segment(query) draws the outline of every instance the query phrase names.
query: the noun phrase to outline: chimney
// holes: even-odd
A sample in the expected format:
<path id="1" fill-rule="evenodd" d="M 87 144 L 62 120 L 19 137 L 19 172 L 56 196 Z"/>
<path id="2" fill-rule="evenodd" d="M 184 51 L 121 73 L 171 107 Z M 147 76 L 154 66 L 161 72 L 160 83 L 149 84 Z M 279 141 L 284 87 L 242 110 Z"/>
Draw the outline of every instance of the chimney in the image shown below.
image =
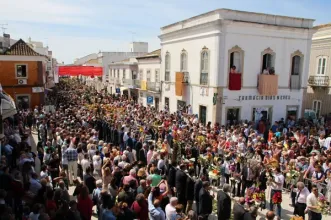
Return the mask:
<path id="1" fill-rule="evenodd" d="M 4 49 L 6 49 L 10 48 L 10 35 L 9 34 L 5 34 L 4 32 L 3 37 L 3 45 L 2 45 Z"/>

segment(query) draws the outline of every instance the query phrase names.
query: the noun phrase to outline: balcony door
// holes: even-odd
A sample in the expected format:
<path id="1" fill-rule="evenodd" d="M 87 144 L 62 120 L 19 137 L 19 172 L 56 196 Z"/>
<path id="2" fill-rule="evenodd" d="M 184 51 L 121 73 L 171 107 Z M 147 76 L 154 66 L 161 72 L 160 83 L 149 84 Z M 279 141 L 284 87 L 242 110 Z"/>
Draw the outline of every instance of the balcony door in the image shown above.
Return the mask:
<path id="1" fill-rule="evenodd" d="M 199 108 L 199 112 L 200 122 L 204 125 L 206 125 L 206 121 L 207 107 L 205 106 L 200 105 Z"/>
<path id="2" fill-rule="evenodd" d="M 312 109 L 315 111 L 317 119 L 320 115 L 322 102 L 321 100 L 313 100 L 313 105 Z"/>

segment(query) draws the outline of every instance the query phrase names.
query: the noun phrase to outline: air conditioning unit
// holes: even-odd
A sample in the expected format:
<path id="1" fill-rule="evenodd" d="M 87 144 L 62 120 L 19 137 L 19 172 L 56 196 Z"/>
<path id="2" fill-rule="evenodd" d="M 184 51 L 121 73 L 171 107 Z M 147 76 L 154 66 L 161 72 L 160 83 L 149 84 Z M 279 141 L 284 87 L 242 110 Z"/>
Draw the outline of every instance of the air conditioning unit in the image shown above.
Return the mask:
<path id="1" fill-rule="evenodd" d="M 26 85 L 27 83 L 27 79 L 18 79 L 18 85 Z"/>
<path id="2" fill-rule="evenodd" d="M 189 83 L 189 72 L 184 72 L 184 76 L 183 83 Z"/>

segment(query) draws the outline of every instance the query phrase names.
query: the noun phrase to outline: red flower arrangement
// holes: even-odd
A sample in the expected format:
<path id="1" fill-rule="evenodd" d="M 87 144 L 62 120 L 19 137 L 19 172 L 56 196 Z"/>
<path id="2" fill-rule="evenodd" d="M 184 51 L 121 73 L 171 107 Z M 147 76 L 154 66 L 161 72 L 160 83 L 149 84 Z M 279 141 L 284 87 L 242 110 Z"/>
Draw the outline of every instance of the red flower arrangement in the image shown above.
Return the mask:
<path id="1" fill-rule="evenodd" d="M 281 204 L 282 200 L 282 196 L 281 192 L 275 192 L 273 196 L 272 195 L 272 200 L 273 204 Z"/>

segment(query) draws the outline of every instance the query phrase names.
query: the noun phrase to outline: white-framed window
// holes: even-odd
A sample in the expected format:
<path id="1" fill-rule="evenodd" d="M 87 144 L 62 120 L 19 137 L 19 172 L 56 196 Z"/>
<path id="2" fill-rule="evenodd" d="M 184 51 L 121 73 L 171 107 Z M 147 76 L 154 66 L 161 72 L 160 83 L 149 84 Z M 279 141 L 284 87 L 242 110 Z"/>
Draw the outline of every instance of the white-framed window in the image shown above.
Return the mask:
<path id="1" fill-rule="evenodd" d="M 187 70 L 187 52 L 184 50 L 183 49 L 181 55 L 180 70 L 182 72 L 186 72 Z"/>
<path id="2" fill-rule="evenodd" d="M 16 74 L 16 78 L 28 78 L 28 66 L 25 64 L 16 64 L 15 66 Z"/>
<path id="3" fill-rule="evenodd" d="M 321 100 L 313 100 L 313 104 L 312 108 L 315 112 L 317 117 L 321 116 L 320 115 L 321 110 L 322 102 Z"/>
<path id="4" fill-rule="evenodd" d="M 200 80 L 200 84 L 203 85 L 208 85 L 208 81 L 209 67 L 209 51 L 206 49 L 204 49 L 201 53 L 201 67 Z"/>
<path id="5" fill-rule="evenodd" d="M 155 82 L 160 82 L 160 69 L 155 69 Z"/>
<path id="6" fill-rule="evenodd" d="M 296 55 L 292 57 L 292 62 L 291 75 L 300 75 L 301 58 L 299 55 L 298 55 Z"/>
<path id="7" fill-rule="evenodd" d="M 125 79 L 126 79 L 126 69 L 123 69 L 123 74 L 122 78 Z"/>
<path id="8" fill-rule="evenodd" d="M 165 56 L 165 81 L 170 81 L 170 54 L 168 51 Z"/>
<path id="9" fill-rule="evenodd" d="M 151 71 L 149 68 L 146 72 L 146 81 L 149 82 L 151 81 Z"/>
<path id="10" fill-rule="evenodd" d="M 327 57 L 325 56 L 321 56 L 317 58 L 317 75 L 325 75 L 326 71 L 327 63 Z"/>
<path id="11" fill-rule="evenodd" d="M 242 71 L 242 62 L 241 53 L 239 51 L 235 51 L 231 53 L 230 54 L 230 67 L 231 69 L 234 65 L 236 68 L 236 72 L 241 73 Z"/>
<path id="12" fill-rule="evenodd" d="M 139 72 L 138 76 L 138 80 L 143 80 L 143 69 L 140 69 Z"/>
<path id="13" fill-rule="evenodd" d="M 29 109 L 30 107 L 30 95 L 28 94 L 18 94 L 20 95 L 16 95 L 16 102 L 18 109 Z"/>

